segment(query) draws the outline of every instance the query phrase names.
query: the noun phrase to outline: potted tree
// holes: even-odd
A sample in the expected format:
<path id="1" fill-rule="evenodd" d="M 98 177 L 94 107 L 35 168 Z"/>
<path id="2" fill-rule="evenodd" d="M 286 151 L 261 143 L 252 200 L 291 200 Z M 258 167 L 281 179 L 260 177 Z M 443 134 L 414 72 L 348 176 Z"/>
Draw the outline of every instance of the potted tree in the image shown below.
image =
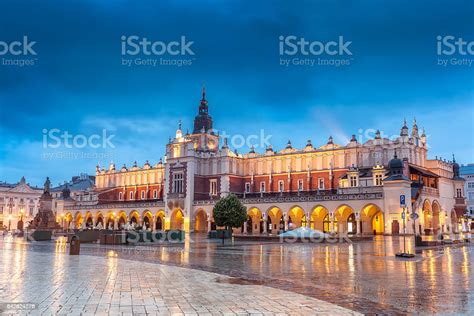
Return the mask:
<path id="1" fill-rule="evenodd" d="M 217 226 L 222 226 L 226 229 L 219 231 L 218 230 L 218 237 L 222 237 L 223 244 L 226 237 L 231 237 L 232 233 L 232 228 L 236 228 L 241 227 L 247 218 L 247 211 L 245 206 L 241 202 L 236 195 L 230 194 L 225 197 L 219 199 L 214 208 L 213 213 L 214 220 Z"/>

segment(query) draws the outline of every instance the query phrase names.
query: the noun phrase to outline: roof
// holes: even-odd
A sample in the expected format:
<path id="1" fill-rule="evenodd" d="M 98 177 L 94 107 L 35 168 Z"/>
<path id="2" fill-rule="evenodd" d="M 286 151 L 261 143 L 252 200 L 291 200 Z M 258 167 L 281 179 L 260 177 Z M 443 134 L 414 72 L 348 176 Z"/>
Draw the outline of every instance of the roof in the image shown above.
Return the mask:
<path id="1" fill-rule="evenodd" d="M 420 173 L 425 176 L 430 177 L 439 178 L 439 175 L 438 175 L 427 169 L 423 167 L 417 166 L 409 163 L 410 173 Z"/>
<path id="2" fill-rule="evenodd" d="M 474 174 L 474 164 L 468 164 L 466 165 L 461 165 L 460 168 L 460 174 L 463 175 Z"/>
<path id="3" fill-rule="evenodd" d="M 94 187 L 95 183 L 89 178 L 85 178 L 87 179 L 78 179 L 74 181 L 67 183 L 68 187 L 70 191 L 83 191 L 88 189 Z M 52 192 L 56 192 L 61 191 L 64 189 L 66 184 L 63 184 L 51 189 Z"/>

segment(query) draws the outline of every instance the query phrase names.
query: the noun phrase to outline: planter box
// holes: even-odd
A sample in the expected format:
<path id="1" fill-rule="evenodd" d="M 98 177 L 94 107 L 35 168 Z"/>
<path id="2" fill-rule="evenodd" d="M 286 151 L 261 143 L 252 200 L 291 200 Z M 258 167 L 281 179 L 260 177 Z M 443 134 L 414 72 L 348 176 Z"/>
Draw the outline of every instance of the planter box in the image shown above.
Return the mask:
<path id="1" fill-rule="evenodd" d="M 125 233 L 115 233 L 111 234 L 107 233 L 100 236 L 100 243 L 102 244 L 113 245 L 117 245 L 126 244 L 126 237 Z"/>
<path id="2" fill-rule="evenodd" d="M 28 232 L 28 239 L 26 240 L 35 241 L 50 241 L 52 236 L 52 231 L 50 230 L 36 230 L 34 231 Z"/>
<path id="3" fill-rule="evenodd" d="M 184 240 L 184 231 L 180 230 L 167 230 L 166 233 L 166 240 L 170 242 L 180 242 Z"/>
<path id="4" fill-rule="evenodd" d="M 208 237 L 212 239 L 222 239 L 223 237 L 227 239 L 232 237 L 232 230 L 213 230 L 208 233 Z"/>
<path id="5" fill-rule="evenodd" d="M 99 240 L 101 236 L 101 232 L 97 230 L 87 230 L 83 231 L 78 231 L 73 234 L 68 234 L 68 243 L 70 243 L 71 239 L 74 235 L 78 237 L 81 243 L 90 243 L 95 242 Z"/>

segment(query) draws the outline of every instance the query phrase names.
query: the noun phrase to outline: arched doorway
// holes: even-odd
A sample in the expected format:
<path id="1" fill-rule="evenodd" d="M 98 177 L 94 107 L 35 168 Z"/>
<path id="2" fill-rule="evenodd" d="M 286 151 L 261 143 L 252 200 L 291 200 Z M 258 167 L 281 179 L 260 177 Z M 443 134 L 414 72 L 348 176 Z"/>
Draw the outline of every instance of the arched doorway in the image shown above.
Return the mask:
<path id="1" fill-rule="evenodd" d="M 161 211 L 158 211 L 155 218 L 156 218 L 155 225 L 155 229 L 160 231 L 163 230 L 164 230 L 164 220 L 165 214 L 163 210 L 159 210 Z"/>
<path id="2" fill-rule="evenodd" d="M 439 216 L 440 218 L 440 212 L 441 208 L 438 202 L 435 199 L 432 204 L 432 222 L 433 234 L 437 235 L 439 233 L 440 229 L 440 221 Z"/>
<path id="3" fill-rule="evenodd" d="M 92 216 L 88 217 L 87 216 L 86 223 L 86 227 L 89 228 L 93 228 L 93 221 Z"/>
<path id="4" fill-rule="evenodd" d="M 114 230 L 115 228 L 115 213 L 108 213 L 106 220 L 106 229 L 110 230 Z"/>
<path id="5" fill-rule="evenodd" d="M 83 218 L 81 214 L 82 213 L 77 212 L 75 216 L 75 227 L 76 229 L 80 229 L 82 226 L 83 222 Z"/>
<path id="6" fill-rule="evenodd" d="M 369 204 L 362 208 L 360 215 L 360 221 L 361 225 L 360 229 L 362 234 L 376 234 L 376 235 L 384 233 L 385 226 L 383 213 L 377 205 L 373 204 Z M 393 226 L 391 230 L 396 229 L 396 226 Z M 392 221 L 392 225 L 395 225 Z"/>
<path id="7" fill-rule="evenodd" d="M 347 220 L 347 233 L 350 234 L 356 234 L 357 232 L 357 224 L 356 220 L 355 215 L 353 212 L 352 214 L 350 214 Z"/>
<path id="8" fill-rule="evenodd" d="M 250 218 L 247 229 L 248 233 L 257 234 L 259 234 L 263 232 L 263 222 L 262 215 L 261 211 L 257 208 L 253 208 L 249 209 L 248 214 Z"/>
<path id="9" fill-rule="evenodd" d="M 71 213 L 67 212 L 69 213 L 66 213 L 64 221 L 64 225 L 63 229 L 67 230 L 70 229 L 71 222 L 73 221 L 73 217 Z"/>
<path id="10" fill-rule="evenodd" d="M 279 230 L 283 230 L 284 228 L 284 219 L 283 222 L 283 226 L 281 227 L 280 223 L 282 222 L 283 216 L 282 211 L 277 207 L 272 207 L 267 210 L 267 226 L 268 224 L 267 230 L 269 234 L 277 234 Z"/>
<path id="11" fill-rule="evenodd" d="M 336 210 L 334 214 L 336 220 L 337 219 L 338 224 L 334 226 L 337 227 L 337 232 L 340 233 L 349 233 L 349 227 L 351 230 L 351 232 L 355 230 L 356 232 L 357 226 L 353 223 L 356 223 L 353 221 L 349 221 L 349 217 L 353 218 L 355 218 L 350 216 L 354 214 L 354 213 L 353 209 L 347 205 L 340 205 Z"/>
<path id="12" fill-rule="evenodd" d="M 124 229 L 127 222 L 127 216 L 125 212 L 124 211 L 120 211 L 122 212 L 119 212 L 117 220 L 117 225 L 118 229 Z"/>
<path id="13" fill-rule="evenodd" d="M 207 215 L 205 211 L 201 209 L 197 211 L 197 212 L 195 215 L 195 226 L 194 228 L 195 232 L 207 232 Z"/>
<path id="14" fill-rule="evenodd" d="M 328 212 L 326 208 L 322 206 L 317 206 L 315 207 L 314 207 L 311 213 L 310 219 L 310 228 L 320 231 L 324 231 L 324 221 L 327 216 L 328 218 Z"/>
<path id="15" fill-rule="evenodd" d="M 142 215 L 143 228 L 147 230 L 148 230 L 151 228 L 152 224 L 153 216 L 151 212 L 149 210 L 145 210 Z"/>
<path id="16" fill-rule="evenodd" d="M 140 217 L 138 212 L 136 211 L 132 211 L 129 216 L 129 224 L 133 226 L 133 227 L 137 227 L 139 225 L 139 221 Z"/>
<path id="17" fill-rule="evenodd" d="M 427 235 L 432 235 L 433 233 L 433 228 L 432 211 L 430 202 L 427 200 L 425 200 L 423 204 L 423 216 L 424 230 L 424 234 Z"/>
<path id="18" fill-rule="evenodd" d="M 289 230 L 294 229 L 302 226 L 302 221 L 305 216 L 305 214 L 302 208 L 298 206 L 293 206 L 288 213 L 289 221 Z"/>
<path id="19" fill-rule="evenodd" d="M 329 215 L 330 214 L 326 214 L 326 215 L 323 220 L 323 232 L 326 233 L 330 233 L 331 231 L 331 221 Z M 334 232 L 337 232 L 338 230 L 338 221 L 336 216 L 334 219 Z"/>
<path id="20" fill-rule="evenodd" d="M 176 209 L 172 212 L 171 216 L 170 229 L 173 230 L 184 230 L 183 223 L 184 225 L 184 216 L 181 210 L 182 209 Z"/>
<path id="21" fill-rule="evenodd" d="M 99 229 L 104 229 L 105 227 L 103 215 L 100 212 L 96 214 L 96 227 L 101 228 Z"/>

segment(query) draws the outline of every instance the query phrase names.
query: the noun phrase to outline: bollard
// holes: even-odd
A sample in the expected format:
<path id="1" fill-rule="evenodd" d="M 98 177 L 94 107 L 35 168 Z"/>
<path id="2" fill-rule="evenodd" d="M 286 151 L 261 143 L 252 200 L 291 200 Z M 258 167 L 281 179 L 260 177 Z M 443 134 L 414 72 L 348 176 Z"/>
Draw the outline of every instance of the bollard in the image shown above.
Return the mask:
<path id="1" fill-rule="evenodd" d="M 70 255 L 79 255 L 80 253 L 80 241 L 78 237 L 76 236 L 72 236 L 70 243 Z"/>

